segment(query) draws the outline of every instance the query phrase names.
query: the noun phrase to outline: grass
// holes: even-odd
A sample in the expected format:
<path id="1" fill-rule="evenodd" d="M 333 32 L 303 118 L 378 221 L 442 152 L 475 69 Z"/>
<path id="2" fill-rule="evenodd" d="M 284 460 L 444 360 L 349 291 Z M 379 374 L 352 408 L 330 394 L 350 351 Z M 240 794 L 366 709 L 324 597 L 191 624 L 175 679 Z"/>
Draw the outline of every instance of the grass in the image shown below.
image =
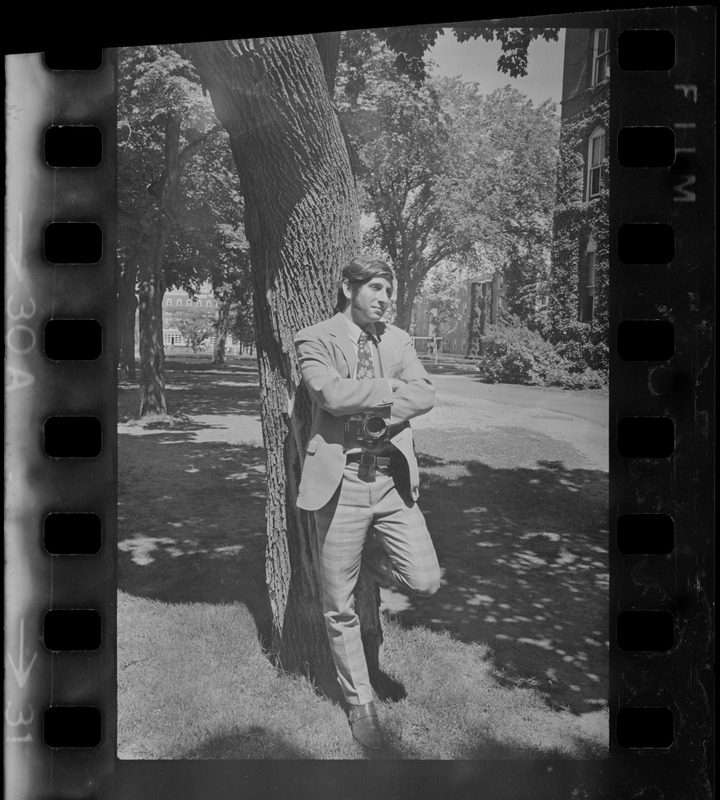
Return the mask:
<path id="1" fill-rule="evenodd" d="M 118 610 L 118 693 L 122 699 L 118 735 L 120 758 L 133 759 L 355 759 L 366 756 L 351 738 L 344 716 L 338 707 L 316 693 L 308 680 L 278 672 L 262 654 L 251 615 L 242 604 L 166 604 L 121 593 Z M 498 680 L 487 647 L 465 644 L 446 634 L 418 627 L 406 628 L 386 617 L 382 656 L 384 668 L 407 686 L 408 696 L 397 703 L 378 703 L 388 744 L 377 757 L 412 759 L 469 759 L 499 757 L 604 757 L 607 720 L 601 715 L 590 730 L 569 712 L 551 711 L 534 688 L 504 687 Z"/>
<path id="2" fill-rule="evenodd" d="M 406 688 L 403 701 L 378 703 L 388 746 L 374 757 L 382 759 L 603 758 L 607 755 L 607 476 L 588 465 L 572 446 L 548 435 L 514 427 L 469 427 L 447 422 L 443 430 L 419 429 L 416 436 L 423 480 L 422 505 L 444 569 L 444 585 L 433 599 L 387 593 L 381 667 Z M 255 367 L 251 360 L 236 359 L 224 370 L 190 359 L 168 363 L 168 383 L 174 416 L 141 425 L 133 419 L 138 389 L 123 383 L 120 395 L 119 462 L 118 748 L 121 759 L 361 759 L 369 757 L 352 740 L 342 709 L 317 692 L 307 679 L 278 672 L 265 656 L 260 643 L 269 615 L 264 578 L 264 471 Z"/>

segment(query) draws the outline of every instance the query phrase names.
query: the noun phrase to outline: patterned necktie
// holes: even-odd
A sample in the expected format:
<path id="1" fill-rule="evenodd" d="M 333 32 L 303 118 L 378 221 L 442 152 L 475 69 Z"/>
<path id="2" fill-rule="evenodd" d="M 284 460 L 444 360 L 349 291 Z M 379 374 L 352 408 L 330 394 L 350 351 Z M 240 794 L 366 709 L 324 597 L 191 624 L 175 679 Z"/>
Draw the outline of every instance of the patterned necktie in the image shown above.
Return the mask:
<path id="1" fill-rule="evenodd" d="M 364 330 L 360 335 L 358 342 L 358 359 L 356 376 L 358 380 L 364 380 L 371 379 L 375 377 L 372 355 L 369 337 Z"/>

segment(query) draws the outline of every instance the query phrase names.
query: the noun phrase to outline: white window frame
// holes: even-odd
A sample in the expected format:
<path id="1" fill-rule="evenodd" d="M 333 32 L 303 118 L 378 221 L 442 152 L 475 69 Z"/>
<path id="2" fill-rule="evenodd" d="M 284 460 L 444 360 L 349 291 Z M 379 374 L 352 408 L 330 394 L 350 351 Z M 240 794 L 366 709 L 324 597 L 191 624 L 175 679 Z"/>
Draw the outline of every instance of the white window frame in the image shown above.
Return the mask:
<path id="1" fill-rule="evenodd" d="M 602 127 L 597 127 L 588 139 L 586 187 L 585 200 L 589 201 L 601 194 L 603 183 L 603 164 L 605 157 L 606 130 Z M 597 151 L 594 151 L 594 143 L 599 140 L 601 143 L 599 157 L 594 159 L 593 157 Z M 598 178 L 597 182 L 598 186 L 597 191 L 593 192 L 593 178 L 597 174 Z"/>
<path id="2" fill-rule="evenodd" d="M 595 313 L 596 279 L 596 259 L 597 245 L 593 236 L 591 235 L 586 246 L 585 255 L 581 268 L 579 321 L 589 323 L 593 321 Z"/>
<path id="3" fill-rule="evenodd" d="M 592 85 L 595 86 L 609 79 L 610 70 L 609 51 L 609 33 L 608 29 L 595 29 L 594 36 L 592 74 Z M 601 38 L 604 33 L 604 48 L 601 44 Z"/>

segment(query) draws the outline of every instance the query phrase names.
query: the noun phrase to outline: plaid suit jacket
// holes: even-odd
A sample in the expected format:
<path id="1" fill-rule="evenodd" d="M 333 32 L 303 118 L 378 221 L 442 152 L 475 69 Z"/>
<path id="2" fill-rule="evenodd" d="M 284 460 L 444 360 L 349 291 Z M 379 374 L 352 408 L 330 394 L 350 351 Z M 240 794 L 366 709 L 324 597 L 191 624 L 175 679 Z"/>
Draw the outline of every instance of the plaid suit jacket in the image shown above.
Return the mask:
<path id="1" fill-rule="evenodd" d="M 419 474 L 409 420 L 430 410 L 434 404 L 434 388 L 413 347 L 411 337 L 403 330 L 385 323 L 375 323 L 375 329 L 378 340 L 379 372 L 383 376 L 368 380 L 355 380 L 356 351 L 339 313 L 332 318 L 302 330 L 296 336 L 294 342 L 304 382 L 314 403 L 314 409 L 311 433 L 306 449 L 297 503 L 301 509 L 318 510 L 330 500 L 342 478 L 346 460 L 344 449 L 344 425 L 346 416 L 374 411 L 389 412 L 389 425 L 404 424 L 391 440 L 408 462 L 412 499 L 419 497 Z M 400 389 L 393 392 L 386 378 L 399 378 L 406 384 Z"/>

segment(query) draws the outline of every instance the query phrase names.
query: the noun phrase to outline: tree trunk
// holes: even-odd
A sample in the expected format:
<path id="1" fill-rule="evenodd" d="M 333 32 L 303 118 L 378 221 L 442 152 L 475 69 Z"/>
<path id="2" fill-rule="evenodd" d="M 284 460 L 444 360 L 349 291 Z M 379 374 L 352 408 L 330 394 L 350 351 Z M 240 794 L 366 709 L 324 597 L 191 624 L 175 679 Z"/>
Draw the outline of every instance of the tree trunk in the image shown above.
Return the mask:
<path id="1" fill-rule="evenodd" d="M 232 298 L 229 296 L 221 300 L 218 310 L 218 315 L 215 327 L 215 339 L 212 363 L 216 365 L 221 366 L 225 364 L 225 352 L 227 332 L 229 320 L 230 310 L 232 303 Z"/>
<path id="2" fill-rule="evenodd" d="M 162 301 L 165 288 L 163 284 L 161 260 L 163 253 L 156 241 L 153 248 L 148 248 L 140 265 L 139 292 L 139 335 L 141 378 L 140 383 L 140 417 L 162 415 L 167 414 L 164 374 L 164 354 L 162 308 Z"/>
<path id="3" fill-rule="evenodd" d="M 300 377 L 292 340 L 297 330 L 331 316 L 336 285 L 342 266 L 359 251 L 359 207 L 349 157 L 331 101 L 320 56 L 311 35 L 192 44 L 193 57 L 214 104 L 216 114 L 228 132 L 245 200 L 245 229 L 250 244 L 257 351 L 261 383 L 263 431 L 267 466 L 267 535 L 266 574 L 273 616 L 273 649 L 281 668 L 308 674 L 322 686 L 335 687 L 335 675 L 323 622 L 318 577 L 317 541 L 313 515 L 296 507 L 297 491 L 311 420 L 311 403 Z M 364 617 L 369 617 L 366 646 L 377 655 L 380 633 L 376 593 L 366 593 L 373 600 L 359 599 Z"/>
<path id="4" fill-rule="evenodd" d="M 396 325 L 409 333 L 412 322 L 412 315 L 414 302 L 418 288 L 422 279 L 428 273 L 425 269 L 421 278 L 410 278 L 409 280 L 403 272 L 398 272 L 397 277 L 396 312 L 395 325 Z"/>
<path id="5" fill-rule="evenodd" d="M 119 366 L 124 377 L 132 382 L 136 379 L 135 350 L 135 321 L 138 305 L 138 299 L 136 295 L 137 269 L 136 263 L 131 263 L 126 265 L 119 278 L 118 303 L 119 331 Z"/>
<path id="6" fill-rule="evenodd" d="M 172 230 L 177 211 L 179 181 L 181 173 L 181 158 L 180 147 L 181 123 L 179 114 L 167 116 L 165 127 L 164 156 L 164 169 L 156 190 L 159 213 L 157 219 L 143 222 L 141 228 L 142 243 L 139 248 L 139 327 L 141 376 L 139 417 L 162 415 L 167 415 L 167 408 L 164 375 L 164 354 L 162 304 L 165 287 L 163 268 L 164 251 Z"/>

